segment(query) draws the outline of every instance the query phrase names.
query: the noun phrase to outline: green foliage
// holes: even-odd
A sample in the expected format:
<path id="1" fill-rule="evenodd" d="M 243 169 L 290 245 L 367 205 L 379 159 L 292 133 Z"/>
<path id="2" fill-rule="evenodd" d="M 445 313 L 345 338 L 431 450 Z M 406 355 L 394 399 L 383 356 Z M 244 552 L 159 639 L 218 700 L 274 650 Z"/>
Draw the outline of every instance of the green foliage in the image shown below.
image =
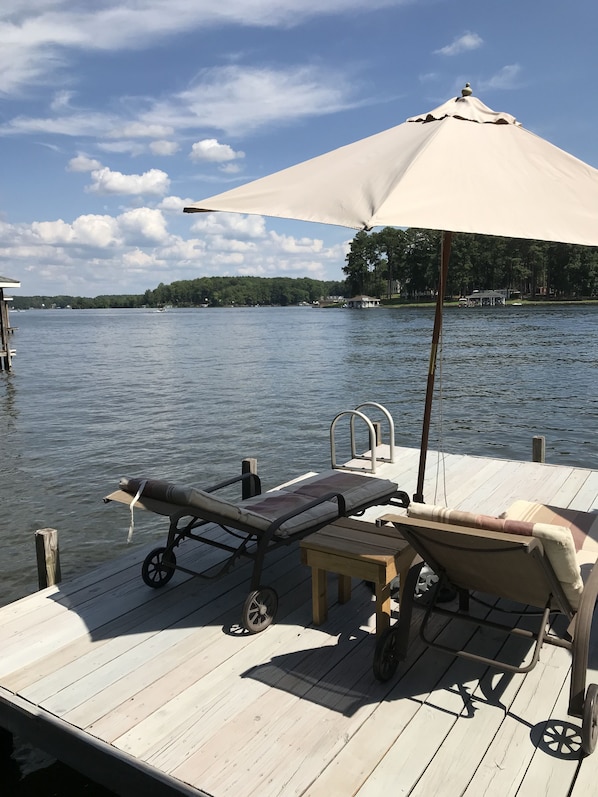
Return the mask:
<path id="1" fill-rule="evenodd" d="M 20 296 L 14 292 L 12 305 L 16 309 L 42 308 L 49 309 L 61 308 L 82 309 L 125 308 L 141 307 L 143 303 L 143 296 L 131 295 L 104 295 L 93 298 L 64 295 L 52 296 Z"/>
<path id="2" fill-rule="evenodd" d="M 14 296 L 13 305 L 15 309 L 40 308 L 61 308 L 84 309 L 155 307 L 169 305 L 181 307 L 216 306 L 296 305 L 302 302 L 312 303 L 330 295 L 344 295 L 345 283 L 338 281 L 321 281 L 308 278 L 204 277 L 191 280 L 177 281 L 167 285 L 161 283 L 153 290 L 147 289 L 143 295 L 104 295 L 93 298 L 66 296 Z"/>
<path id="3" fill-rule="evenodd" d="M 346 281 L 320 281 L 309 278 L 205 277 L 159 285 L 141 295 L 104 295 L 93 298 L 66 296 L 14 296 L 14 309 L 34 307 L 113 308 L 158 307 L 168 305 L 181 307 L 216 306 L 296 305 L 302 302 L 312 303 L 328 296 L 351 296 L 362 294 L 389 298 L 398 293 L 406 300 L 432 299 L 437 288 L 441 241 L 439 231 L 386 227 L 375 233 L 358 232 L 352 240 L 343 270 Z M 541 297 L 569 299 L 598 297 L 598 249 L 567 244 L 504 238 L 456 232 L 453 236 L 446 296 L 467 295 L 475 290 L 507 288 L 529 298 Z"/>
<path id="4" fill-rule="evenodd" d="M 282 277 L 272 278 L 250 277 L 202 277 L 191 280 L 177 281 L 167 285 L 161 284 L 155 289 L 146 291 L 143 298 L 143 303 L 150 306 L 171 305 L 182 307 L 211 306 L 243 306 L 274 305 L 283 306 L 294 305 L 304 302 L 312 303 L 330 295 L 343 295 L 345 290 L 344 283 L 321 281 L 308 278 L 290 278 Z"/>
<path id="5" fill-rule="evenodd" d="M 446 295 L 466 295 L 476 290 L 506 288 L 532 298 L 539 296 L 558 298 L 590 298 L 598 295 L 598 249 L 567 244 L 495 237 L 475 234 L 455 233 L 452 240 L 450 267 Z M 437 287 L 440 257 L 441 235 L 439 231 L 387 228 L 372 233 L 358 232 L 352 242 L 343 270 L 347 277 L 347 293 L 390 297 L 397 289 L 403 298 L 417 300 L 432 297 Z"/>

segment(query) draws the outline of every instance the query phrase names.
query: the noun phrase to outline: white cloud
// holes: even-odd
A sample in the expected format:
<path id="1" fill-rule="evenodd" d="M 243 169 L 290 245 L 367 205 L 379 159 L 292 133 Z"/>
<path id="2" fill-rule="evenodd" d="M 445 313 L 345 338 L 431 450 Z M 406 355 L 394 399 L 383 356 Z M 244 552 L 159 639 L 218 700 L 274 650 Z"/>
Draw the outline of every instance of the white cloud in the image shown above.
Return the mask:
<path id="1" fill-rule="evenodd" d="M 109 215 L 87 214 L 78 217 L 70 224 L 61 219 L 55 221 L 33 222 L 30 228 L 33 236 L 31 240 L 58 247 L 90 247 L 104 249 L 120 247 L 163 244 L 169 241 L 169 235 L 165 220 L 160 210 L 143 207 L 126 211 L 115 217 Z"/>
<path id="2" fill-rule="evenodd" d="M 166 222 L 160 210 L 144 207 L 126 211 L 118 217 L 118 221 L 121 232 L 122 231 L 125 243 L 131 244 L 133 241 L 138 244 L 142 240 L 147 243 L 162 243 L 168 240 L 169 234 L 166 226 Z"/>
<path id="3" fill-rule="evenodd" d="M 520 65 L 516 64 L 504 66 L 496 75 L 487 80 L 480 81 L 480 90 L 493 89 L 509 89 L 517 87 L 518 83 L 518 78 L 521 71 Z"/>
<path id="4" fill-rule="evenodd" d="M 65 81 L 70 58 L 74 52 L 96 50 L 111 51 L 145 48 L 181 32 L 188 33 L 217 26 L 271 27 L 295 25 L 322 14 L 349 14 L 364 7 L 362 0 L 329 0 L 323 5 L 320 0 L 303 0 L 299 3 L 288 0 L 228 0 L 222 3 L 195 3 L 185 0 L 105 0 L 101 3 L 91 3 L 86 0 L 32 0 L 18 3 L 14 0 L 0 6 L 0 40 L 3 44 L 0 54 L 0 92 L 17 92 L 24 86 L 33 82 L 55 84 L 55 74 L 64 70 Z M 369 0 L 368 9 L 385 8 L 414 0 Z"/>
<path id="5" fill-rule="evenodd" d="M 120 141 L 101 141 L 96 143 L 97 147 L 104 152 L 115 154 L 127 154 L 133 156 L 137 156 L 146 152 L 146 146 L 136 141 L 130 141 L 122 140 Z"/>
<path id="6" fill-rule="evenodd" d="M 157 207 L 162 210 L 169 212 L 176 212 L 182 214 L 183 208 L 192 204 L 194 200 L 187 198 L 186 199 L 176 196 L 169 196 L 164 198 L 158 203 Z"/>
<path id="7" fill-rule="evenodd" d="M 67 167 L 67 170 L 75 172 L 89 172 L 100 169 L 103 165 L 98 161 L 83 155 L 78 155 L 70 160 Z"/>
<path id="8" fill-rule="evenodd" d="M 59 293 L 93 296 L 103 293 L 139 293 L 164 281 L 221 275 L 304 276 L 308 274 L 319 279 L 342 279 L 342 267 L 347 249 L 346 242 L 326 246 L 320 238 L 300 237 L 268 230 L 264 217 L 229 214 L 200 214 L 203 221 L 185 228 L 185 238 L 167 228 L 173 217 L 166 218 L 158 208 L 139 207 L 113 216 L 106 214 L 84 214 L 70 222 L 60 219 L 14 225 L 0 223 L 0 271 L 22 280 L 23 295 L 43 293 L 54 295 Z M 170 206 L 184 201 L 174 196 L 163 201 Z"/>
<path id="9" fill-rule="evenodd" d="M 151 169 L 142 174 L 124 174 L 118 171 L 112 171 L 106 166 L 91 172 L 93 182 L 88 190 L 93 193 L 104 194 L 137 195 L 163 195 L 169 190 L 170 181 L 166 173 L 157 169 Z"/>
<path id="10" fill-rule="evenodd" d="M 271 230 L 270 237 L 282 252 L 291 253 L 322 252 L 323 241 L 318 239 L 313 239 L 306 237 L 298 239 L 292 236 L 281 235 Z"/>
<path id="11" fill-rule="evenodd" d="M 464 52 L 476 49 L 482 46 L 483 40 L 477 33 L 467 32 L 454 40 L 451 44 L 434 51 L 435 54 L 450 56 L 458 55 Z"/>
<path id="12" fill-rule="evenodd" d="M 219 171 L 225 174 L 238 174 L 241 170 L 240 164 L 232 163 L 227 163 L 219 166 Z"/>
<path id="13" fill-rule="evenodd" d="M 75 136 L 86 136 L 95 138 L 104 135 L 114 121 L 105 114 L 92 111 L 75 111 L 68 114 L 50 117 L 35 117 L 17 116 L 0 126 L 0 134 L 11 135 L 21 135 L 45 133 L 56 135 Z"/>
<path id="14" fill-rule="evenodd" d="M 330 70 L 323 71 L 313 66 L 292 66 L 278 70 L 232 65 L 200 71 L 191 87 L 169 99 L 158 102 L 142 116 L 148 121 L 170 119 L 179 128 L 207 127 L 222 130 L 228 134 L 238 135 L 271 124 L 289 124 L 312 115 L 332 113 L 356 106 L 352 98 L 355 87 L 350 75 Z"/>
<path id="15" fill-rule="evenodd" d="M 72 226 L 61 219 L 55 221 L 35 222 L 31 223 L 31 230 L 43 243 L 47 243 L 53 245 L 60 245 L 70 243 L 74 237 L 74 232 Z"/>
<path id="16" fill-rule="evenodd" d="M 142 270 L 156 264 L 158 261 L 154 255 L 143 251 L 138 248 L 136 248 L 129 252 L 125 252 L 122 259 L 125 266 L 135 270 Z"/>
<path id="17" fill-rule="evenodd" d="M 139 154 L 148 148 L 143 139 L 170 140 L 178 133 L 205 128 L 222 131 L 228 135 L 237 135 L 274 125 L 291 125 L 298 120 L 348 109 L 363 103 L 355 98 L 356 83 L 351 74 L 312 66 L 293 66 L 274 69 L 234 65 L 204 70 L 197 75 L 189 88 L 160 99 L 130 100 L 119 116 L 113 111 L 108 112 L 65 106 L 53 115 L 36 117 L 16 116 L 0 125 L 0 135 L 34 135 L 44 134 L 92 139 L 100 149 L 111 152 Z M 217 143 L 211 150 L 204 144 L 192 151 L 195 157 L 210 155 L 214 158 L 224 156 L 240 159 L 243 155 L 215 139 L 203 139 Z"/>
<path id="18" fill-rule="evenodd" d="M 157 123 L 150 124 L 140 121 L 133 121 L 116 127 L 110 131 L 109 136 L 113 138 L 161 138 L 170 136 L 174 131 L 170 125 Z"/>
<path id="19" fill-rule="evenodd" d="M 74 221 L 72 226 L 73 234 L 73 241 L 81 245 L 91 247 L 106 248 L 116 244 L 120 244 L 122 240 L 119 228 L 118 220 L 111 216 L 107 215 L 100 216 L 98 215 L 88 214 L 79 217 Z"/>
<path id="20" fill-rule="evenodd" d="M 193 266 L 197 269 L 204 263 L 203 258 L 207 249 L 205 240 L 193 239 L 183 239 L 176 236 L 172 236 L 167 245 L 160 248 L 160 253 L 166 262 L 170 263 L 173 269 L 184 267 Z M 197 273 L 192 275 L 197 276 Z"/>
<path id="21" fill-rule="evenodd" d="M 193 144 L 189 156 L 191 160 L 198 161 L 203 160 L 213 162 L 223 162 L 245 157 L 245 153 L 241 151 L 236 152 L 227 144 L 221 144 L 215 139 L 204 139 Z"/>
<path id="22" fill-rule="evenodd" d="M 170 156 L 175 154 L 179 150 L 179 146 L 175 141 L 161 140 L 150 142 L 149 149 L 154 155 L 165 156 Z"/>
<path id="23" fill-rule="evenodd" d="M 191 232 L 217 236 L 233 236 L 243 238 L 264 238 L 266 234 L 266 226 L 265 217 L 258 215 L 248 215 L 228 213 L 199 213 L 191 216 L 194 221 L 191 227 Z"/>
<path id="24" fill-rule="evenodd" d="M 223 236 L 214 236 L 210 242 L 210 247 L 212 251 L 242 253 L 255 251 L 256 245 L 253 241 L 249 241 L 227 238 Z"/>
<path id="25" fill-rule="evenodd" d="M 62 90 L 57 92 L 56 93 L 51 101 L 50 108 L 54 111 L 59 111 L 65 108 L 69 107 L 71 100 L 73 96 L 73 91 Z"/>

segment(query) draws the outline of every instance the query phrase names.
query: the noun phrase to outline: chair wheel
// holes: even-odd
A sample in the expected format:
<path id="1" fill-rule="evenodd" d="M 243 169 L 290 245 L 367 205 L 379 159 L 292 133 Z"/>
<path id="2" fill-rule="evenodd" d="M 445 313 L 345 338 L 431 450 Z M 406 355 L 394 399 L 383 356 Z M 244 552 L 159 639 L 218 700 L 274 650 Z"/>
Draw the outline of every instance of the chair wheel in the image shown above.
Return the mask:
<path id="1" fill-rule="evenodd" d="M 278 606 L 278 597 L 276 592 L 273 588 L 267 587 L 260 587 L 248 595 L 243 608 L 242 623 L 245 629 L 251 633 L 255 634 L 264 630 L 272 623 L 276 614 Z"/>
<path id="2" fill-rule="evenodd" d="M 142 577 L 145 584 L 151 587 L 156 588 L 162 587 L 171 579 L 174 574 L 176 566 L 176 557 L 173 551 L 162 546 L 152 550 L 145 559 L 142 566 Z"/>
<path id="3" fill-rule="evenodd" d="M 582 750 L 588 756 L 594 752 L 598 739 L 598 684 L 590 684 L 587 689 L 583 707 L 582 734 Z"/>
<path id="4" fill-rule="evenodd" d="M 391 679 L 394 675 L 399 664 L 398 649 L 398 635 L 396 632 L 396 626 L 387 629 L 381 634 L 377 640 L 374 656 L 373 669 L 374 676 L 381 682 L 385 682 Z"/>

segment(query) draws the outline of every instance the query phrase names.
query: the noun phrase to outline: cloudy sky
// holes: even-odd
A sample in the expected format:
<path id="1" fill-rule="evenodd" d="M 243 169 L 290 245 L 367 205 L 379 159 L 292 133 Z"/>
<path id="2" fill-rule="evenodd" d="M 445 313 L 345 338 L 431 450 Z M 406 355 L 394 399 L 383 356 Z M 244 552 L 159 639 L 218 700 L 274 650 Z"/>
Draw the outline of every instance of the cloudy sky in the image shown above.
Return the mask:
<path id="1" fill-rule="evenodd" d="M 340 280 L 351 230 L 227 214 L 183 215 L 182 206 L 401 123 L 459 94 L 466 81 L 490 108 L 511 112 L 526 127 L 598 168 L 597 7 L 595 0 L 344 0 L 10 0 L 0 3 L 0 275 L 22 280 L 21 295 L 140 293 L 162 282 L 214 275 L 308 276 Z"/>

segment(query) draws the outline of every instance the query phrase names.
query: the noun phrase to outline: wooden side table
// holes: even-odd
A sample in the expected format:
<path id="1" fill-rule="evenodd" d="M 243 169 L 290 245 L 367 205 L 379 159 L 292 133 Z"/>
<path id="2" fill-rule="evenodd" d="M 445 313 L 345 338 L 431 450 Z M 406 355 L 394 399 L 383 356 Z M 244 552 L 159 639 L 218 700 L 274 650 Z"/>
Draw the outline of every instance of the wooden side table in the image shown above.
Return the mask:
<path id="1" fill-rule="evenodd" d="M 351 598 L 351 577 L 375 583 L 376 607 L 376 634 L 381 634 L 390 624 L 391 593 L 390 588 L 391 580 L 400 576 L 399 595 L 400 599 L 407 573 L 417 554 L 392 526 L 377 526 L 373 523 L 345 518 L 341 518 L 300 541 L 302 563 L 312 568 L 312 607 L 314 624 L 319 625 L 326 620 L 328 607 L 327 598 L 327 572 L 338 573 L 338 603 L 344 603 Z"/>

